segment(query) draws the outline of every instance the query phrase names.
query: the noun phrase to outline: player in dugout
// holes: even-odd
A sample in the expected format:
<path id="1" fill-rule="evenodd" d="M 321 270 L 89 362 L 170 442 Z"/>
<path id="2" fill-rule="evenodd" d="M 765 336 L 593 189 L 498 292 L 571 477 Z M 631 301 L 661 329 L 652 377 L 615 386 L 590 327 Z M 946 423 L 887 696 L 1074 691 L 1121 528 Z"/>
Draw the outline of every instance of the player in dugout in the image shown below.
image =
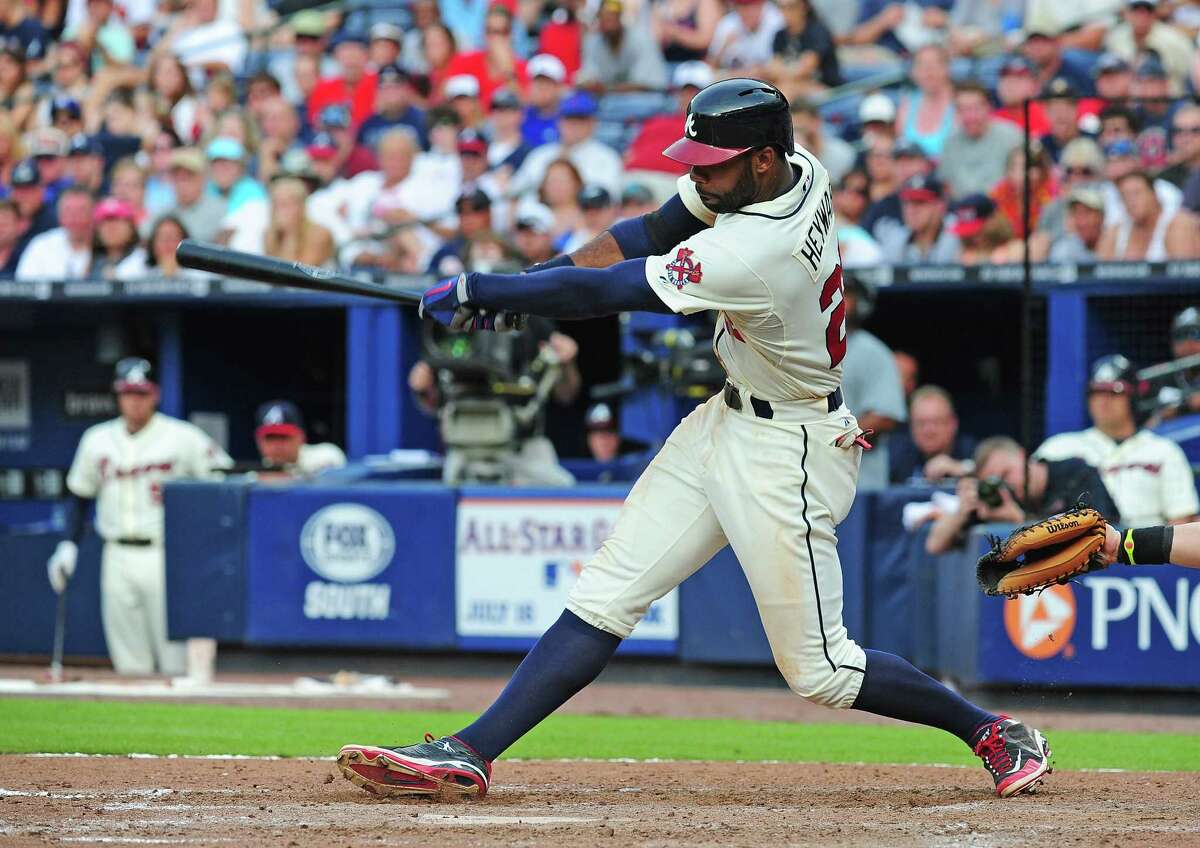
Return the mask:
<path id="1" fill-rule="evenodd" d="M 255 438 L 264 468 L 295 477 L 310 477 L 328 470 L 344 467 L 348 461 L 345 454 L 337 445 L 330 443 L 308 444 L 303 416 L 296 404 L 287 400 L 271 400 L 260 405 L 255 414 Z"/>

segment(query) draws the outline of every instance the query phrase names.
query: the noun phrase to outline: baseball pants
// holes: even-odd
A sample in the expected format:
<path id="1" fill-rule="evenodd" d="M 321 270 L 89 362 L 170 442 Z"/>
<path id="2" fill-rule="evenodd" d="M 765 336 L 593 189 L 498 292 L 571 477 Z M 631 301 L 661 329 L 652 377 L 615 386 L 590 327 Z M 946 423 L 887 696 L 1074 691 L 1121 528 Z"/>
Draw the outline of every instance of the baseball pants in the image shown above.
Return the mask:
<path id="1" fill-rule="evenodd" d="M 719 393 L 685 417 L 632 489 L 608 539 L 582 571 L 566 607 L 595 627 L 626 638 L 651 604 L 691 575 L 727 544 L 731 545 L 747 577 L 778 668 L 792 689 L 810 701 L 843 709 L 854 704 L 865 672 L 865 653 L 848 635 L 842 621 L 842 577 L 836 545 L 836 525 L 844 519 L 854 499 L 861 448 L 852 443 L 859 427 L 846 407 L 829 414 L 825 400 L 773 404 L 775 418 L 757 419 L 747 403 L 741 411 L 727 406 Z"/>
<path id="2" fill-rule="evenodd" d="M 171 642 L 166 639 L 165 549 L 159 544 L 142 547 L 120 545 L 110 542 L 103 546 L 101 569 L 101 600 L 102 622 L 109 653 L 115 669 L 119 674 L 153 674 L 157 668 L 162 674 L 181 675 L 186 671 L 186 647 L 183 641 Z"/>

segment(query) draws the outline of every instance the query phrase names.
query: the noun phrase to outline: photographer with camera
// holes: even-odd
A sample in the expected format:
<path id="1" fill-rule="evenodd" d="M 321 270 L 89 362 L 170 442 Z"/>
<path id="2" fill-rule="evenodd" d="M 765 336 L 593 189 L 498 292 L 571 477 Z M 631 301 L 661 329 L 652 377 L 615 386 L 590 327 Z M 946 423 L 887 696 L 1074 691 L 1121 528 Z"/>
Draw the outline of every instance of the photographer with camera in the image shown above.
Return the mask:
<path id="1" fill-rule="evenodd" d="M 961 545 L 967 531 L 976 524 L 993 522 L 1017 524 L 1058 513 L 1073 506 L 1081 495 L 1110 522 L 1120 522 L 1120 515 L 1098 472 L 1082 459 L 1072 458 L 1055 462 L 1037 458 L 1028 463 L 1025 450 L 1012 437 L 994 436 L 982 441 L 975 453 L 976 476 L 961 478 L 957 488 L 958 506 L 955 511 L 943 514 L 934 521 L 926 541 L 926 549 L 929 554 L 941 554 Z"/>

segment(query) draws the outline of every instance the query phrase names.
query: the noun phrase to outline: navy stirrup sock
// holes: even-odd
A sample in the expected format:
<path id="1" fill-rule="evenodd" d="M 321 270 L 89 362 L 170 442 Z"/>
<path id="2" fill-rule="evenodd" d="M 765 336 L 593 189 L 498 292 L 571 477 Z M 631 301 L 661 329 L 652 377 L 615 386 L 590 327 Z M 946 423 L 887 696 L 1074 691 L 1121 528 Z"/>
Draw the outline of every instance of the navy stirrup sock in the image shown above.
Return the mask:
<path id="1" fill-rule="evenodd" d="M 971 745 L 981 725 L 995 721 L 999 717 L 976 706 L 917 669 L 899 656 L 875 650 L 867 650 L 866 674 L 852 708 L 885 716 L 939 728 L 951 733 Z"/>
<path id="2" fill-rule="evenodd" d="M 621 638 L 588 624 L 569 611 L 564 611 L 558 620 L 542 636 L 522 662 L 505 688 L 491 707 L 471 725 L 454 735 L 491 762 L 517 740 L 596 678 L 606 665 L 621 642 Z"/>

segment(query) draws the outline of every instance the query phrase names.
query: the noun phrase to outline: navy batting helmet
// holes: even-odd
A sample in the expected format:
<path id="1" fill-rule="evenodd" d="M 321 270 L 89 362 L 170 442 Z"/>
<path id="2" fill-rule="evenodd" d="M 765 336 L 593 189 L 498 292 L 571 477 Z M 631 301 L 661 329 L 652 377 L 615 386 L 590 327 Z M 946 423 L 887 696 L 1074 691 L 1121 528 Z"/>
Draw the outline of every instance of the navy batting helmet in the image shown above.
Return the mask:
<path id="1" fill-rule="evenodd" d="M 1134 367 L 1126 357 L 1120 354 L 1113 354 L 1097 359 L 1091 369 L 1088 387 L 1088 391 L 1107 392 L 1136 396 L 1140 394 L 1139 383 Z"/>
<path id="2" fill-rule="evenodd" d="M 1175 316 L 1172 325 L 1172 340 L 1176 342 L 1188 340 L 1200 340 L 1200 309 L 1194 306 L 1183 310 Z"/>
<path id="3" fill-rule="evenodd" d="M 777 88 L 760 80 L 745 78 L 734 78 L 713 83 L 696 94 L 689 103 L 684 136 L 664 150 L 664 156 L 683 164 L 703 166 L 719 164 L 754 148 L 775 145 L 790 154 L 794 148 L 794 138 L 788 101 Z"/>

